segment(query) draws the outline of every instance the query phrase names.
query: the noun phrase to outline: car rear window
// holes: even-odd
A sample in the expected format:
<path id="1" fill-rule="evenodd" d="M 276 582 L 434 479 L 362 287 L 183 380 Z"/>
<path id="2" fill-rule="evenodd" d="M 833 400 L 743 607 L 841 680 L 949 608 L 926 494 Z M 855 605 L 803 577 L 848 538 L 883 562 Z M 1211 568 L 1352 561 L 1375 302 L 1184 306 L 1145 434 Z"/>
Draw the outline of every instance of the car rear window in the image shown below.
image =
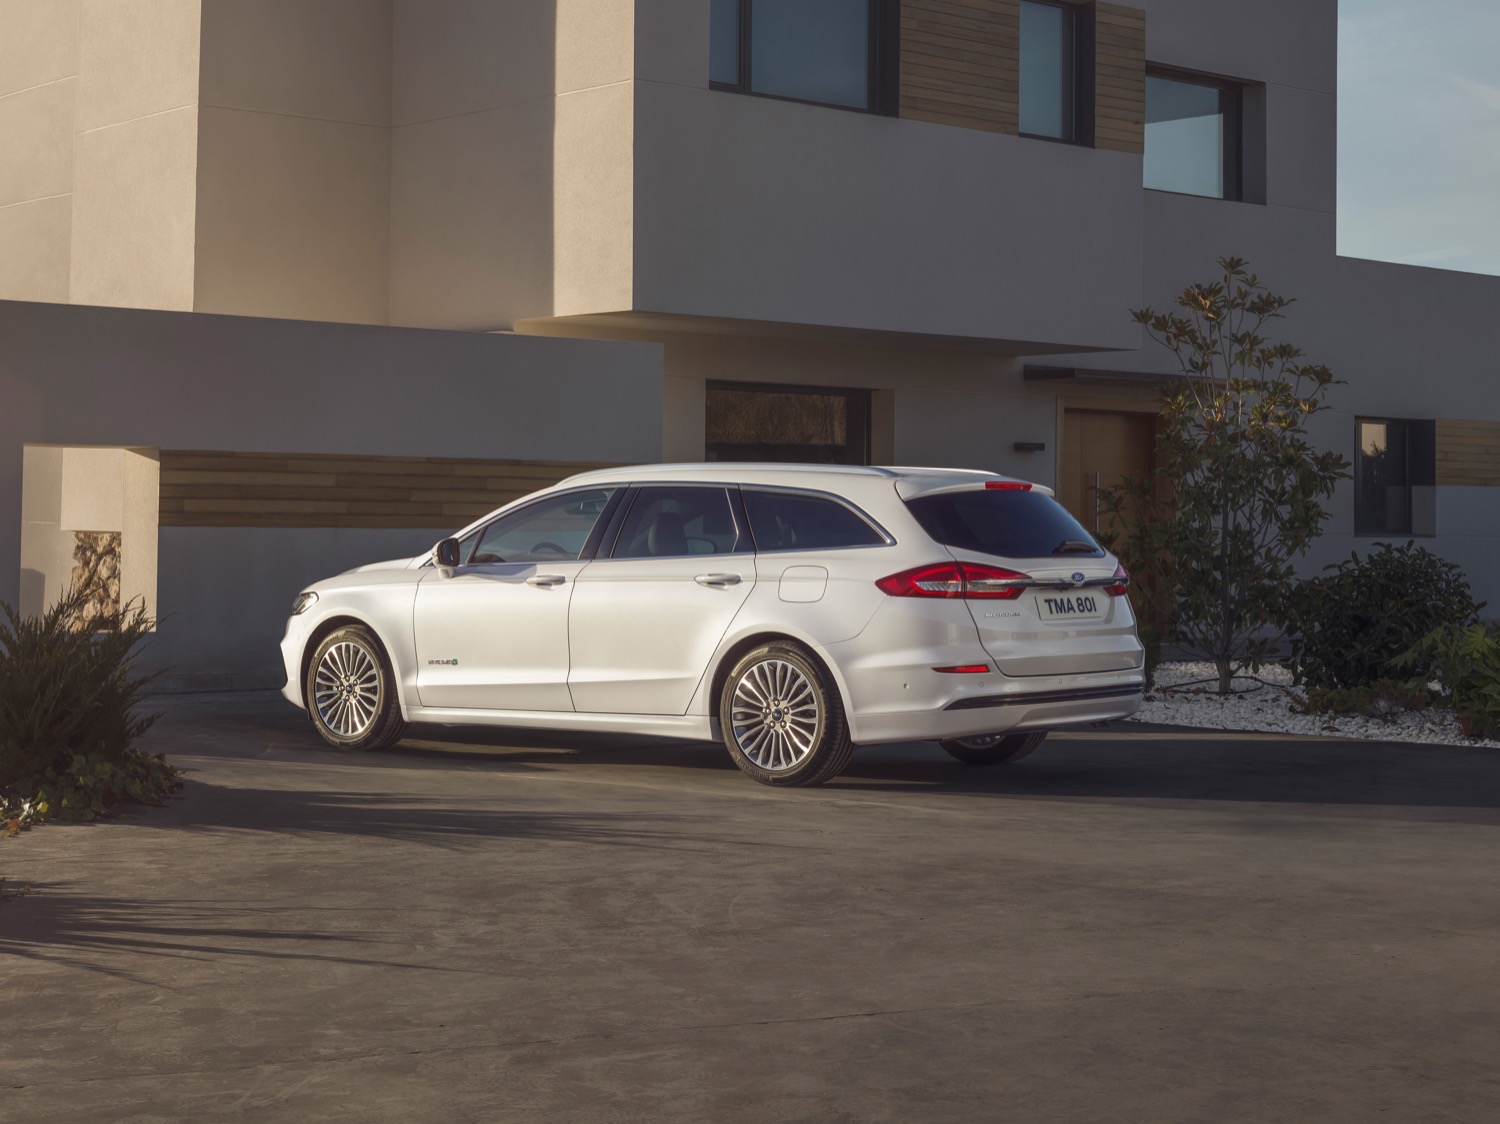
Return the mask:
<path id="1" fill-rule="evenodd" d="M 833 499 L 801 494 L 753 490 L 748 488 L 741 491 L 758 552 L 810 550 L 873 545 L 882 545 L 887 541 L 877 529 L 847 506 Z"/>
<path id="2" fill-rule="evenodd" d="M 922 496 L 906 502 L 908 507 L 929 536 L 942 545 L 1009 558 L 1040 558 L 1069 555 L 1100 556 L 1104 553 L 1095 540 L 1062 505 L 1045 493 L 1030 491 L 970 490 Z"/>

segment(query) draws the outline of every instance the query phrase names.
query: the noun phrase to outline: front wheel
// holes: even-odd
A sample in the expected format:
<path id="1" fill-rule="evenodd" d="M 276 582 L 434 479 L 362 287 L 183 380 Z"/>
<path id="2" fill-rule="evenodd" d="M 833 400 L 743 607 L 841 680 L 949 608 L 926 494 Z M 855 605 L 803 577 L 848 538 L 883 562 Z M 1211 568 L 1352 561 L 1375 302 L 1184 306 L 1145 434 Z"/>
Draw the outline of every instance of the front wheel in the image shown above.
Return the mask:
<path id="1" fill-rule="evenodd" d="M 1047 736 L 1048 731 L 1043 730 L 1025 733 L 985 735 L 939 741 L 940 747 L 958 760 L 968 765 L 987 766 L 1013 762 L 1025 757 L 1036 750 Z"/>
<path id="2" fill-rule="evenodd" d="M 837 687 L 828 674 L 804 647 L 791 642 L 781 641 L 765 644 L 744 655 L 731 670 L 722 688 L 719 711 L 725 744 L 735 765 L 754 780 L 771 786 L 802 786 L 820 784 L 838 775 L 847 766 L 854 750 Z"/>
<path id="3" fill-rule="evenodd" d="M 364 750 L 386 748 L 399 740 L 407 729 L 396 698 L 394 678 L 382 646 L 371 631 L 359 625 L 345 625 L 322 639 L 309 663 L 304 693 L 308 714 L 321 737 L 334 747 Z"/>

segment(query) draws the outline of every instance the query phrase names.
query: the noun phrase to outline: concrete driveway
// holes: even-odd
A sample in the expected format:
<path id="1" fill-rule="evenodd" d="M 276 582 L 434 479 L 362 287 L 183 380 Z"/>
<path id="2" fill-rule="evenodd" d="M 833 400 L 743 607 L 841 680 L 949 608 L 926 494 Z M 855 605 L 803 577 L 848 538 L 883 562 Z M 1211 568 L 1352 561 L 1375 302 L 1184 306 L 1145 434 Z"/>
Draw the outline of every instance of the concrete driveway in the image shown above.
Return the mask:
<path id="1" fill-rule="evenodd" d="M 49 826 L 0 845 L 0 875 L 34 884 L 35 894 L 0 904 L 0 1119 L 22 1121 L 1371 1121 L 1500 1119 L 1500 753 L 1123 728 L 1064 737 L 1009 769 L 969 770 L 917 744 L 863 752 L 843 779 L 821 790 L 776 792 L 742 779 L 719 748 L 526 735 L 506 746 L 418 739 L 376 756 L 326 751 L 297 713 L 271 694 L 174 698 L 152 740 L 189 771 L 182 800 L 100 826 Z"/>

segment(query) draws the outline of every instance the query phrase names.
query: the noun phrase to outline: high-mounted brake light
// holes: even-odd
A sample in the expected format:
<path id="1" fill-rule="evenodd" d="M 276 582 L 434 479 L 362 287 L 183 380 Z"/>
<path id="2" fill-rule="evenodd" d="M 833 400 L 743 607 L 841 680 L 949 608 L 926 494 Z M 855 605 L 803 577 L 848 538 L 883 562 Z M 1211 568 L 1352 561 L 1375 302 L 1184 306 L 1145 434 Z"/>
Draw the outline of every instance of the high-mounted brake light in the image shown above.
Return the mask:
<path id="1" fill-rule="evenodd" d="M 1018 598 L 1031 580 L 1026 574 L 981 564 L 949 562 L 921 566 L 880 579 L 874 584 L 888 595 L 897 596 L 935 598 L 1011 600 Z"/>
<path id="2" fill-rule="evenodd" d="M 1125 596 L 1128 592 L 1130 580 L 1127 570 L 1122 565 L 1118 565 L 1114 575 L 1114 582 L 1103 587 L 1104 592 L 1112 596 Z"/>
<path id="3" fill-rule="evenodd" d="M 985 486 L 986 490 L 1009 491 L 1029 491 L 1033 487 L 1032 483 L 1017 481 L 986 481 Z"/>

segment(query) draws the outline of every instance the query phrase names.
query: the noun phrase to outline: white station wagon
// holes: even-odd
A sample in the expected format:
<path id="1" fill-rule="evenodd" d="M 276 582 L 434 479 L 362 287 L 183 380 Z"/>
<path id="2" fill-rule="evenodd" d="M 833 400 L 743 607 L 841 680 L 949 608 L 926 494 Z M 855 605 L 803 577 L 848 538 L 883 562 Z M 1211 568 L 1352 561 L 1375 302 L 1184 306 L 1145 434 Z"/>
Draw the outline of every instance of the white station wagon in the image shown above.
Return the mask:
<path id="1" fill-rule="evenodd" d="M 334 746 L 363 749 L 390 746 L 413 722 L 608 731 L 723 742 L 737 767 L 770 785 L 816 785 L 838 775 L 859 745 L 931 739 L 966 764 L 1014 762 L 1036 748 L 1049 730 L 1125 717 L 1138 708 L 1145 682 L 1125 571 L 1042 486 L 985 472 L 946 469 L 734 464 L 630 466 L 586 473 L 511 503 L 437 544 L 431 554 L 363 567 L 312 585 L 297 597 L 282 645 L 289 701 L 306 708 L 317 731 Z"/>

